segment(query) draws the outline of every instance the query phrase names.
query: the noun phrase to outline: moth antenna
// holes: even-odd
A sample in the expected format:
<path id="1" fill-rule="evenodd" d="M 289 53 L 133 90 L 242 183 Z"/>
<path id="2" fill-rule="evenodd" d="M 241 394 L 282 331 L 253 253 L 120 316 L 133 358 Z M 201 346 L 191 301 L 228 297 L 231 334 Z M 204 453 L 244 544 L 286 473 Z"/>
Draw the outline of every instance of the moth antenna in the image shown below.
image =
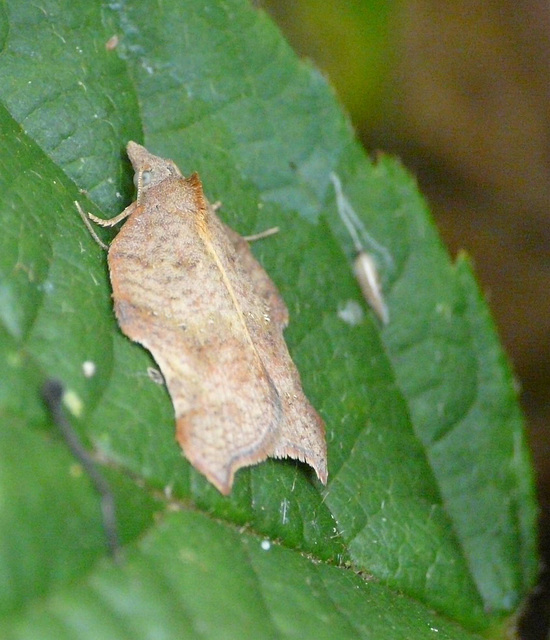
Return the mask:
<path id="1" fill-rule="evenodd" d="M 74 201 L 74 203 L 80 216 L 93 239 L 104 251 L 108 251 L 109 247 L 99 237 L 92 226 L 90 222 L 88 216 L 91 214 L 86 214 L 78 201 Z"/>

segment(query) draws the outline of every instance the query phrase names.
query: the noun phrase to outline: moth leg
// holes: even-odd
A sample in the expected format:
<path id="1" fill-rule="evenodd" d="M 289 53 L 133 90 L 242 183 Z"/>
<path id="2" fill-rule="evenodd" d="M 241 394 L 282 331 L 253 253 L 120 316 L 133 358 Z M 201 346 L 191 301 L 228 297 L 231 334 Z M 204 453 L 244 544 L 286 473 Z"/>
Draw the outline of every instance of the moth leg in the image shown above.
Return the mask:
<path id="1" fill-rule="evenodd" d="M 272 227 L 261 232 L 247 236 L 242 236 L 243 239 L 248 242 L 252 242 L 275 234 L 279 232 L 279 227 Z M 222 206 L 222 201 L 217 201 L 211 204 L 209 203 L 212 212 L 216 214 Z"/>
<path id="2" fill-rule="evenodd" d="M 86 214 L 93 222 L 103 227 L 110 227 L 114 226 L 126 218 L 131 215 L 136 207 L 136 203 L 134 202 L 124 209 L 121 213 L 114 217 L 109 219 L 102 219 L 90 213 Z"/>
<path id="3" fill-rule="evenodd" d="M 279 231 L 279 227 L 274 227 L 267 229 L 258 233 L 247 236 L 243 236 L 243 239 L 248 242 L 252 242 L 261 239 L 277 234 Z"/>

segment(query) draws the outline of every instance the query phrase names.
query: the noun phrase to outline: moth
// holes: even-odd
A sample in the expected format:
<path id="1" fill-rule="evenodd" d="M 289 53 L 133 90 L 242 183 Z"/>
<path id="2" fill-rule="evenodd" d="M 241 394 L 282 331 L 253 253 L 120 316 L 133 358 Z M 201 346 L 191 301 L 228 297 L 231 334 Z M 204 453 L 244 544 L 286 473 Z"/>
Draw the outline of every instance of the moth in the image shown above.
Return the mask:
<path id="1" fill-rule="evenodd" d="M 129 142 L 126 149 L 135 171 L 138 198 L 121 213 L 108 221 L 89 214 L 89 218 L 103 227 L 126 221 L 108 248 L 108 260 L 116 318 L 124 334 L 150 351 L 161 371 L 173 403 L 176 420 L 176 438 L 188 460 L 224 495 L 230 494 L 236 470 L 272 458 L 290 457 L 310 464 L 323 484 L 327 482 L 327 455 L 324 423 L 303 393 L 299 375 L 282 336 L 289 319 L 287 308 L 273 282 L 251 253 L 247 240 L 222 223 L 205 197 L 198 174 L 185 178 L 173 161 L 156 156 L 137 143 Z"/>

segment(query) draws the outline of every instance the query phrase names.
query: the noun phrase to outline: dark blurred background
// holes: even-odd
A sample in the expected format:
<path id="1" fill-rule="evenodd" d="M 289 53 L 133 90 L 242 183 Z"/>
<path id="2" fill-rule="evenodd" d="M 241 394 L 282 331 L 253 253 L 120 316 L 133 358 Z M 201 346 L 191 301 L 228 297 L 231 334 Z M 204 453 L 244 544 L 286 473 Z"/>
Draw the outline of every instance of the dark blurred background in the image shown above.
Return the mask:
<path id="1" fill-rule="evenodd" d="M 550 46 L 550 2 L 546 0 L 400 0 L 262 0 L 256 3 L 269 12 L 299 55 L 312 59 L 334 85 L 367 151 L 383 150 L 398 155 L 416 176 L 429 202 L 440 232 L 453 257 L 463 248 L 472 256 L 480 284 L 485 293 L 518 378 L 536 470 L 541 508 L 541 549 L 547 565 L 550 554 L 550 386 Z M 524 638 L 545 638 L 548 613 L 548 595 L 543 575 L 542 589 L 524 625 Z"/>

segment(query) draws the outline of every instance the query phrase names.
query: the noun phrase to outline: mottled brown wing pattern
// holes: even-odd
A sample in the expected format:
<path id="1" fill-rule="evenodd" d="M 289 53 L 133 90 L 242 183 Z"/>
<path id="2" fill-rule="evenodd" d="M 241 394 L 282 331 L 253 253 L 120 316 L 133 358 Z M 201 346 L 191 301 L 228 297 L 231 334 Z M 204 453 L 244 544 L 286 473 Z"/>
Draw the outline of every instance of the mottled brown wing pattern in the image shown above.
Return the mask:
<path id="1" fill-rule="evenodd" d="M 253 256 L 245 240 L 220 222 L 204 197 L 198 176 L 183 177 L 174 163 L 151 154 L 139 145 L 129 142 L 128 151 L 138 178 L 138 197 L 124 225 L 110 246 L 109 263 L 116 317 L 123 332 L 150 351 L 162 372 L 174 405 L 178 441 L 189 461 L 225 495 L 230 492 L 236 470 L 268 458 L 289 456 L 313 465 L 322 483 L 327 481 L 324 423 L 303 394 L 298 373 L 289 354 L 281 332 L 288 322 L 288 311 L 274 284 Z"/>

